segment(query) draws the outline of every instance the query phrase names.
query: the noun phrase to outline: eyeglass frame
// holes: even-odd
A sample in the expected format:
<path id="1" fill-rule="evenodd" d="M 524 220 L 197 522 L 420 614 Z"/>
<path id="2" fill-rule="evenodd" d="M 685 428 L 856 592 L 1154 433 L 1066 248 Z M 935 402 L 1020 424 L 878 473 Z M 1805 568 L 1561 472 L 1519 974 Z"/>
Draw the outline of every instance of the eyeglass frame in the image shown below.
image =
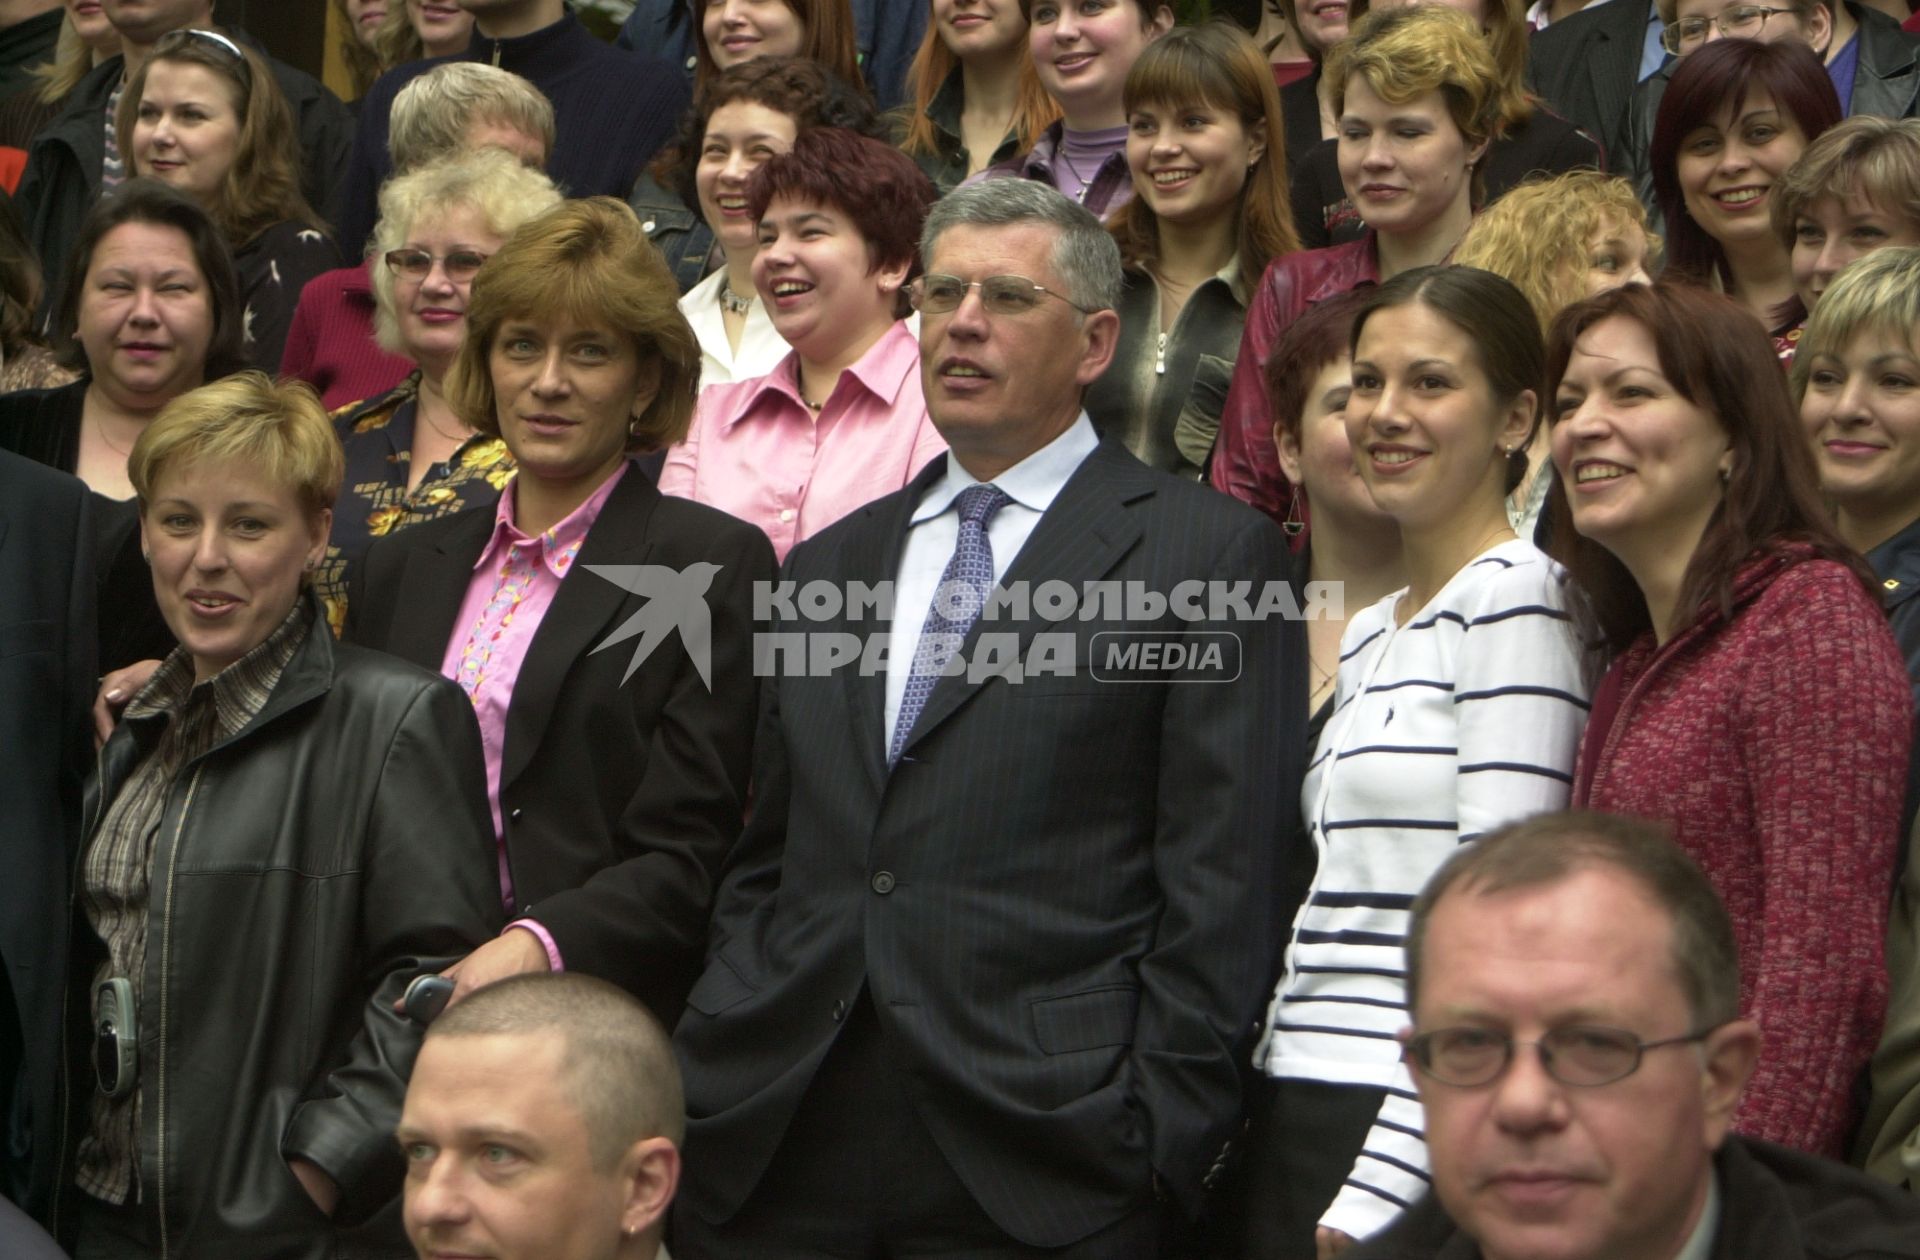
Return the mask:
<path id="1" fill-rule="evenodd" d="M 1676 1037 L 1646 1041 L 1629 1030 L 1603 1025 L 1576 1024 L 1550 1029 L 1542 1038 L 1523 1040 L 1487 1029 L 1456 1025 L 1432 1030 L 1410 1037 L 1403 1046 L 1402 1059 L 1412 1068 L 1442 1084 L 1461 1089 L 1483 1088 L 1501 1080 L 1513 1066 L 1519 1047 L 1528 1046 L 1534 1050 L 1545 1073 L 1554 1081 L 1569 1088 L 1601 1088 L 1629 1078 L 1638 1072 L 1648 1050 L 1702 1042 L 1732 1021 L 1726 1021 Z M 1558 1074 L 1553 1067 L 1554 1052 L 1545 1044 L 1547 1039 L 1562 1034 L 1582 1032 L 1616 1034 L 1633 1045 L 1635 1052 L 1631 1066 L 1621 1074 L 1603 1081 L 1570 1081 Z M 1464 1082 L 1449 1079 L 1432 1071 L 1430 1050 L 1433 1038 L 1442 1034 L 1468 1032 L 1498 1037 L 1504 1045 L 1504 1054 L 1495 1070 L 1483 1080 Z"/>
<path id="2" fill-rule="evenodd" d="M 388 251 L 381 258 L 390 273 L 397 278 L 412 279 L 398 260 L 403 256 L 427 257 L 426 269 L 416 278 L 422 283 L 431 275 L 435 263 L 439 263 L 450 281 L 457 283 L 469 283 L 492 255 L 476 250 L 458 250 L 446 255 L 435 255 L 424 249 L 402 247 Z M 455 276 L 449 264 L 452 258 L 463 254 L 478 257 L 481 261 L 463 280 Z"/>
<path id="3" fill-rule="evenodd" d="M 1083 315 L 1092 315 L 1099 309 L 1082 306 L 1058 291 L 1042 286 L 1025 276 L 1011 273 L 986 277 L 980 280 L 968 281 L 946 273 L 927 273 L 915 279 L 908 287 L 908 298 L 914 310 L 929 315 L 948 315 L 964 304 L 967 292 L 977 288 L 981 290 L 983 309 L 986 309 L 986 286 L 997 281 L 1012 281 L 1028 287 L 1035 292 L 1058 299 Z M 944 310 L 930 311 L 925 308 L 925 283 L 931 279 L 950 281 L 963 287 L 961 295 L 952 307 Z M 1005 315 L 1025 312 L 998 312 Z"/>
<path id="4" fill-rule="evenodd" d="M 1764 30 L 1766 21 L 1776 14 L 1794 14 L 1798 10 L 1755 4 L 1740 4 L 1732 6 L 1711 18 L 1691 19 L 1681 19 L 1663 28 L 1660 39 L 1662 48 L 1671 55 L 1678 57 L 1686 55 L 1682 50 L 1679 31 L 1681 21 L 1699 20 L 1718 30 L 1723 38 L 1738 38 L 1727 27 L 1725 20 L 1729 14 L 1738 12 L 1745 13 L 1757 11 L 1760 15 L 1757 33 Z M 1702 29 L 1700 39 L 1701 44 L 1705 42 L 1706 31 Z M 1671 32 L 1673 38 L 1671 44 L 1668 37 Z"/>

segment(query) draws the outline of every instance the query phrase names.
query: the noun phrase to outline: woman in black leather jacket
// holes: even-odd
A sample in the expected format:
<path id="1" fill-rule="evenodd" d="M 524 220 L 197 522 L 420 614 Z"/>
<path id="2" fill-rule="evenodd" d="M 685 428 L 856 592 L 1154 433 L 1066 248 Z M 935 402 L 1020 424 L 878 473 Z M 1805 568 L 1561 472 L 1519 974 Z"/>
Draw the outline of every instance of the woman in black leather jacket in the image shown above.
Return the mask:
<path id="1" fill-rule="evenodd" d="M 179 397 L 143 432 L 128 461 L 158 604 L 180 644 L 130 702 L 89 786 L 72 924 L 65 1131 L 35 1156 L 57 1179 L 53 1223 L 79 1256 L 317 1258 L 335 1254 L 337 1227 L 369 1217 L 396 1197 L 404 1171 L 392 1134 L 419 1033 L 393 1006 L 409 982 L 484 941 L 500 920 L 478 730 L 459 688 L 413 666 L 334 642 L 305 586 L 324 549 L 343 464 L 329 421 L 310 390 L 247 372 Z"/>

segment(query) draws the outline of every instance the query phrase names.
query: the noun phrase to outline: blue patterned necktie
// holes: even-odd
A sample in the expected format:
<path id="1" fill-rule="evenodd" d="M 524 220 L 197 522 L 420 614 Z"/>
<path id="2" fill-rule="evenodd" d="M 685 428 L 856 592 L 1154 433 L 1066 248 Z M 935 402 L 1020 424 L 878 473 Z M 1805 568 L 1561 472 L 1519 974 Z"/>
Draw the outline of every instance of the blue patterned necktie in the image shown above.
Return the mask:
<path id="1" fill-rule="evenodd" d="M 982 609 L 994 583 L 994 560 L 986 528 L 994 515 L 1011 499 L 995 485 L 972 485 L 956 498 L 960 520 L 955 551 L 941 575 L 911 663 L 911 670 L 890 742 L 888 761 L 890 766 L 898 760 L 905 743 L 936 684 Z"/>

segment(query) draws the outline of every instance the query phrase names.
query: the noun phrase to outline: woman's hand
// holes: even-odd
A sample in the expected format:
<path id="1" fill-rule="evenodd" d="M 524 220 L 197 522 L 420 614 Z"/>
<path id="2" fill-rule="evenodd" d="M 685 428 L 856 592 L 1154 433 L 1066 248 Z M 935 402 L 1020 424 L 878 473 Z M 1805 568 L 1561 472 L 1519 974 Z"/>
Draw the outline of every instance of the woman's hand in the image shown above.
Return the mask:
<path id="1" fill-rule="evenodd" d="M 92 710 L 96 743 L 96 748 L 104 744 L 111 735 L 128 700 L 144 686 L 162 662 L 149 658 L 103 676 Z"/>
<path id="2" fill-rule="evenodd" d="M 311 1162 L 296 1158 L 289 1161 L 290 1170 L 323 1215 L 332 1218 L 340 1196 L 339 1188 L 329 1175 Z"/>
<path id="3" fill-rule="evenodd" d="M 1329 1260 L 1353 1245 L 1354 1239 L 1344 1232 L 1320 1225 L 1316 1230 L 1316 1246 L 1317 1260 Z"/>

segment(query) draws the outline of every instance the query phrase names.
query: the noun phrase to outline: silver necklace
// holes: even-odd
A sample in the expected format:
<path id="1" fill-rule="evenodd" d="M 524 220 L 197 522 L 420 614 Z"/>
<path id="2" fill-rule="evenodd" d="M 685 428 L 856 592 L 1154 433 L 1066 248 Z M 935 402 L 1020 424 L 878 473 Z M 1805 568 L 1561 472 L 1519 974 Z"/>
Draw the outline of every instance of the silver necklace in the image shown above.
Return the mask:
<path id="1" fill-rule="evenodd" d="M 736 295 L 731 289 L 729 280 L 723 277 L 723 282 L 718 294 L 724 309 L 736 315 L 746 315 L 751 308 L 752 298 L 743 298 Z"/>

